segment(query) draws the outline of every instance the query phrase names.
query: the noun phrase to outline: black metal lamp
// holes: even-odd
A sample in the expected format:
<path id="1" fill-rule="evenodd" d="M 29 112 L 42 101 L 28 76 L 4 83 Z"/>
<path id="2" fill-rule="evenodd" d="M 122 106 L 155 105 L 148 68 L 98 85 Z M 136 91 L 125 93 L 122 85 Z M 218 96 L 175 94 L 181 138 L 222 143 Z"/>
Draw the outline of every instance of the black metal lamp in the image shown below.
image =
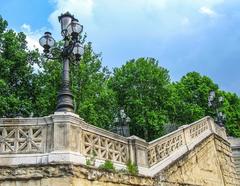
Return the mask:
<path id="1" fill-rule="evenodd" d="M 119 113 L 118 111 L 117 117 L 114 120 L 114 125 L 112 129 L 112 131 L 118 134 L 123 136 L 128 137 L 130 136 L 129 124 L 131 121 L 131 120 L 126 114 L 124 110 L 125 109 L 120 109 Z"/>
<path id="2" fill-rule="evenodd" d="M 224 99 L 222 96 L 218 97 L 216 97 L 215 91 L 210 91 L 208 99 L 208 106 L 214 109 L 216 113 L 216 117 L 215 121 L 218 125 L 222 127 L 224 126 L 224 121 L 225 123 L 226 118 L 225 114 L 224 114 L 220 111 L 219 110 L 221 107 L 223 103 Z"/>
<path id="3" fill-rule="evenodd" d="M 65 37 L 67 33 L 67 29 L 70 24 L 71 24 L 72 20 L 74 20 L 74 16 L 72 15 L 68 12 L 65 13 L 60 15 L 58 18 L 61 25 L 61 32 L 63 37 Z"/>
<path id="4" fill-rule="evenodd" d="M 61 53 L 60 57 L 63 61 L 62 82 L 61 90 L 59 92 L 57 99 L 57 106 L 56 111 L 59 112 L 72 112 L 74 111 L 73 100 L 73 96 L 70 90 L 69 86 L 70 82 L 69 71 L 69 63 L 71 63 L 75 64 L 74 61 L 79 61 L 80 57 L 84 54 L 84 49 L 80 40 L 81 39 L 81 35 L 80 35 L 83 29 L 83 26 L 79 24 L 78 20 L 74 18 L 75 17 L 68 12 L 64 13 L 66 14 L 61 14 L 58 18 L 61 25 L 61 33 L 63 37 L 64 43 L 64 45 L 62 49 L 54 48 L 55 42 L 50 32 L 45 32 L 44 36 L 40 38 L 39 43 L 40 41 L 40 45 L 44 48 L 45 57 L 49 59 L 56 59 L 56 57 L 54 57 L 54 53 L 53 51 L 57 50 Z M 71 57 L 74 56 L 74 58 Z"/>
<path id="5" fill-rule="evenodd" d="M 72 53 L 73 53 L 77 61 L 78 60 L 79 60 L 82 55 L 83 55 L 84 51 L 84 49 L 80 43 L 81 42 L 76 42 L 73 49 Z"/>
<path id="6" fill-rule="evenodd" d="M 40 45 L 44 48 L 44 53 L 49 53 L 50 48 L 51 48 L 55 45 L 55 41 L 52 36 L 50 32 L 46 32 L 45 31 L 44 36 L 42 36 L 39 40 Z"/>
<path id="7" fill-rule="evenodd" d="M 76 19 L 75 19 L 68 25 L 67 30 L 67 34 L 71 36 L 72 36 L 73 41 L 74 40 L 77 40 L 79 35 L 83 30 L 83 26 L 78 23 L 80 22 Z"/>

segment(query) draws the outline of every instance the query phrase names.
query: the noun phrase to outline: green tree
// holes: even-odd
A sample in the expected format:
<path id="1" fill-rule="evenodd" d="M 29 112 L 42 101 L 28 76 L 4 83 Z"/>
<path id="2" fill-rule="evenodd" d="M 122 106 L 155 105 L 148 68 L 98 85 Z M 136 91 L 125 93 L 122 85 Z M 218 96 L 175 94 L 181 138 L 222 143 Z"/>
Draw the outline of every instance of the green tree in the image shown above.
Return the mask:
<path id="1" fill-rule="evenodd" d="M 73 93 L 75 97 L 76 112 L 83 118 L 90 123 L 103 128 L 107 128 L 112 122 L 116 107 L 117 102 L 116 101 L 116 97 L 114 93 L 107 85 L 110 73 L 106 67 L 102 67 L 101 56 L 93 52 L 92 45 L 91 43 L 87 43 L 84 48 L 85 51 L 79 66 L 72 66 L 72 75 L 71 73 L 72 81 L 72 87 Z"/>
<path id="2" fill-rule="evenodd" d="M 10 29 L 7 29 L 7 22 L 0 16 L 0 67 L 1 71 L 0 76 L 0 117 L 14 117 L 18 115 L 25 116 L 29 116 L 31 112 L 32 108 L 32 100 L 33 98 L 31 92 L 33 88 L 32 82 L 33 78 L 33 74 L 32 59 L 34 52 L 30 52 L 27 48 L 26 44 L 26 36 L 21 32 L 17 33 Z"/>
<path id="3" fill-rule="evenodd" d="M 218 86 L 207 76 L 202 76 L 196 72 L 190 72 L 181 78 L 179 82 L 174 83 L 170 86 L 171 94 L 167 102 L 168 106 L 168 115 L 171 122 L 180 125 L 184 124 L 188 124 L 208 115 L 216 119 L 216 110 L 208 107 L 208 98 L 210 91 L 214 90 L 216 93 L 216 97 L 222 96 L 224 99 L 223 105 L 218 109 L 226 115 L 226 119 L 225 126 L 229 135 L 236 136 L 240 137 L 240 100 L 237 95 L 232 93 L 219 90 Z"/>
<path id="4" fill-rule="evenodd" d="M 169 93 L 167 88 L 170 83 L 169 75 L 167 70 L 159 66 L 157 61 L 152 58 L 140 58 L 136 60 L 129 60 L 126 64 L 119 68 L 114 69 L 114 72 L 108 85 L 116 92 L 118 100 L 119 107 L 124 108 L 127 114 L 131 119 L 130 128 L 131 134 L 137 135 L 146 139 L 147 140 L 151 140 L 155 138 L 160 136 L 162 132 L 162 125 L 168 121 L 165 108 L 165 101 L 167 98 Z"/>
<path id="5" fill-rule="evenodd" d="M 210 114 L 212 115 L 211 111 L 208 107 L 208 97 L 211 90 L 218 91 L 218 85 L 214 84 L 212 80 L 206 76 L 202 76 L 196 72 L 190 72 L 181 78 L 179 82 L 174 83 L 170 86 L 171 94 L 168 100 L 168 113 L 171 123 L 184 124 L 188 124 Z"/>
<path id="6" fill-rule="evenodd" d="M 188 124 L 201 118 L 207 115 L 215 117 L 216 113 L 213 109 L 208 107 L 208 98 L 210 90 L 214 90 L 218 96 L 224 96 L 223 106 L 219 109 L 226 114 L 226 128 L 229 135 L 240 137 L 240 98 L 235 94 L 219 90 L 218 87 L 211 79 L 196 72 L 189 73 L 182 77 L 179 82 L 171 83 L 167 70 L 159 66 L 157 61 L 152 58 L 141 58 L 129 61 L 120 68 L 115 68 L 112 77 L 106 67 L 102 67 L 101 55 L 94 53 L 91 43 L 86 43 L 84 55 L 77 65 L 71 65 L 71 88 L 74 96 L 75 112 L 91 124 L 108 129 L 115 115 L 120 108 L 124 108 L 125 112 L 131 119 L 130 127 L 131 133 L 149 140 L 155 139 L 164 133 L 163 128 L 169 128 L 169 130 L 183 124 Z M 22 33 L 17 33 L 12 30 L 7 28 L 7 22 L 0 16 L 0 117 L 15 117 L 19 115 L 26 117 L 33 114 L 35 116 L 43 116 L 51 114 L 55 111 L 57 95 L 60 87 L 61 80 L 62 62 L 58 60 L 42 61 L 38 51 L 30 51 L 27 47 L 26 36 Z M 34 64 L 39 64 L 39 68 L 32 68 Z M 166 127 L 163 125 L 168 123 L 172 124 Z"/>
<path id="7" fill-rule="evenodd" d="M 57 99 L 58 92 L 60 87 L 61 75 L 62 64 L 59 61 L 55 60 L 49 60 L 45 61 L 43 60 L 38 71 L 34 76 L 33 81 L 34 88 L 33 91 L 33 95 L 35 95 L 35 98 L 33 103 L 32 104 L 34 105 L 33 110 L 34 116 L 46 116 L 54 113 L 56 107 Z"/>
<path id="8" fill-rule="evenodd" d="M 72 64 L 70 65 L 71 87 L 72 92 L 74 96 L 75 112 L 78 114 L 88 122 L 94 125 L 104 128 L 108 128 L 108 125 L 112 122 L 114 113 L 115 112 L 116 102 L 115 95 L 113 91 L 107 87 L 107 83 L 109 75 L 107 68 L 103 68 L 102 65 L 101 59 L 99 54 L 94 54 L 91 43 L 87 43 L 84 48 L 85 50 L 83 56 L 79 62 L 80 63 Z M 57 94 L 60 88 L 61 79 L 62 61 L 50 60 L 49 61 L 43 62 L 41 70 L 35 80 L 36 87 L 36 94 L 39 94 L 35 106 L 35 114 L 39 116 L 47 115 L 52 113 L 55 111 Z"/>
<path id="9" fill-rule="evenodd" d="M 222 91 L 220 91 L 219 95 L 222 96 L 223 96 L 224 100 L 223 107 L 222 105 L 221 111 L 226 115 L 226 119 L 225 126 L 227 130 L 228 135 L 238 137 L 240 137 L 240 99 L 236 94 L 228 92 Z"/>
<path id="10" fill-rule="evenodd" d="M 10 29 L 7 29 L 7 22 L 0 17 L 0 67 L 1 71 L 0 76 L 0 117 L 15 117 L 20 114 L 26 117 L 33 114 L 33 116 L 46 116 L 55 112 L 57 95 L 60 88 L 62 65 L 62 61 L 58 60 L 42 60 L 39 55 L 38 51 L 29 51 L 27 47 L 26 36 L 22 33 L 17 33 Z M 112 122 L 116 106 L 116 101 L 114 92 L 108 88 L 107 83 L 109 75 L 109 72 L 106 67 L 102 68 L 101 56 L 93 52 L 91 43 L 87 43 L 85 46 L 85 51 L 83 57 L 78 65 L 71 65 L 71 88 L 75 98 L 74 102 L 76 106 L 75 112 L 85 119 L 89 123 L 105 128 Z M 33 68 L 33 64 L 39 64 L 38 68 Z M 61 47 L 61 43 L 58 43 L 58 47 Z"/>

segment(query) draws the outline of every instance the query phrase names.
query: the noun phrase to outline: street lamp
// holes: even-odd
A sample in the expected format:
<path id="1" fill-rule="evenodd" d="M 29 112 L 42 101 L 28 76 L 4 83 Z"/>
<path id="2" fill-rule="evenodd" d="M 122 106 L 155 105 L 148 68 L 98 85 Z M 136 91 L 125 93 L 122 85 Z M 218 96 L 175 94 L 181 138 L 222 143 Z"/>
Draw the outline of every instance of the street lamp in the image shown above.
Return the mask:
<path id="1" fill-rule="evenodd" d="M 61 14 L 58 18 L 61 25 L 61 35 L 63 36 L 64 46 L 60 50 L 60 57 L 63 61 L 62 80 L 61 85 L 61 89 L 59 92 L 57 99 L 57 103 L 56 112 L 74 112 L 73 97 L 69 87 L 70 82 L 69 73 L 69 62 L 79 61 L 84 52 L 84 49 L 80 41 L 81 37 L 81 33 L 83 30 L 83 26 L 79 24 L 79 21 L 72 15 L 68 12 L 64 13 L 66 14 Z M 57 59 L 53 57 L 54 51 L 59 49 L 55 47 L 55 41 L 50 32 L 45 32 L 44 36 L 42 36 L 39 40 L 40 45 L 44 48 L 43 52 L 48 59 Z"/>
<path id="2" fill-rule="evenodd" d="M 126 114 L 124 110 L 125 109 L 120 109 L 120 110 L 117 116 L 114 121 L 114 125 L 112 130 L 118 134 L 123 136 L 128 137 L 130 136 L 129 125 L 129 123 L 131 120 Z"/>
<path id="3" fill-rule="evenodd" d="M 223 103 L 224 99 L 222 96 L 218 97 L 216 97 L 215 91 L 210 91 L 210 93 L 208 99 L 208 106 L 214 109 L 216 113 L 216 117 L 215 121 L 219 126 L 224 127 L 224 123 L 226 119 L 225 114 L 224 114 L 220 111 L 219 110 Z"/>

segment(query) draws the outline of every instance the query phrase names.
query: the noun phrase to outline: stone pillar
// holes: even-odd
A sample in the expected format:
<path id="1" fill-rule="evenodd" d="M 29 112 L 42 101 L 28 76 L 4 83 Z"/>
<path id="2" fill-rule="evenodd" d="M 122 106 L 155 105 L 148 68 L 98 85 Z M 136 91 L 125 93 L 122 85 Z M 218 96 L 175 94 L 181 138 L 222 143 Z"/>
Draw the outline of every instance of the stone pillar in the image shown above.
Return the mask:
<path id="1" fill-rule="evenodd" d="M 218 125 L 214 122 L 213 118 L 210 118 L 209 116 L 208 120 L 211 131 L 216 134 L 220 136 L 224 139 L 227 140 L 226 130 L 225 128 Z"/>
<path id="2" fill-rule="evenodd" d="M 210 129 L 213 133 L 217 133 L 216 129 L 216 125 L 213 119 L 214 118 L 209 117 L 208 120 L 209 125 Z"/>
<path id="3" fill-rule="evenodd" d="M 56 112 L 52 115 L 53 123 L 52 132 L 52 136 L 51 149 L 49 153 L 49 157 L 48 161 L 51 162 L 71 162 L 82 163 L 86 161 L 81 153 L 81 131 L 80 122 L 81 118 L 77 115 L 73 113 L 69 112 Z"/>
<path id="4" fill-rule="evenodd" d="M 80 119 L 78 115 L 68 112 L 55 112 L 53 116 L 53 144 L 52 151 L 74 151 L 78 152 L 78 146 L 77 144 L 79 140 L 78 139 L 80 138 L 76 138 L 76 137 L 73 132 L 73 129 L 78 130 L 73 126 L 77 126 L 79 125 L 79 121 Z M 75 147 L 77 148 L 72 148 L 73 137 L 77 139 L 76 142 L 74 139 Z M 80 131 L 79 134 L 80 136 Z"/>
<path id="5" fill-rule="evenodd" d="M 130 136 L 129 138 L 128 136 L 129 150 L 129 156 L 132 163 L 136 163 L 138 166 L 143 167 L 148 167 L 148 161 L 147 148 L 148 144 L 145 140 L 140 138 L 136 136 Z"/>

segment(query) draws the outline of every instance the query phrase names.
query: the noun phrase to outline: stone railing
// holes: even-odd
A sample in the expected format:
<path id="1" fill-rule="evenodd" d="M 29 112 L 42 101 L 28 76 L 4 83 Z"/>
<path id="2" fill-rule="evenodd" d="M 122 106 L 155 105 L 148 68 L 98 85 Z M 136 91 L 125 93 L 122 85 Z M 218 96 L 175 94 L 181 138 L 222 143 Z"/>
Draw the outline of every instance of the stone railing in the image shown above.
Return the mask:
<path id="1" fill-rule="evenodd" d="M 154 175 L 174 160 L 178 158 L 191 149 L 212 133 L 218 134 L 223 137 L 225 131 L 216 127 L 213 121 L 210 117 L 206 117 L 190 125 L 185 125 L 173 132 L 160 138 L 148 143 L 143 139 L 133 136 L 126 138 L 108 131 L 89 125 L 76 115 L 71 113 L 56 113 L 48 117 L 36 118 L 24 118 L 8 119 L 4 118 L 0 119 L 0 156 L 1 160 L 0 165 L 17 164 L 28 164 L 40 163 L 44 164 L 54 162 L 68 162 L 85 164 L 87 159 L 94 156 L 96 160 L 96 165 L 100 164 L 106 160 L 110 160 L 114 162 L 118 168 L 123 168 L 126 164 L 128 160 L 137 164 L 139 168 L 140 173 L 147 175 Z"/>
<path id="2" fill-rule="evenodd" d="M 184 136 L 182 130 L 179 130 L 172 133 L 150 143 L 148 149 L 148 158 L 149 166 L 152 166 L 169 156 L 169 155 L 173 153 L 178 149 L 184 145 Z"/>
<path id="3" fill-rule="evenodd" d="M 44 117 L 46 118 L 24 119 L 20 118 L 10 119 L 0 119 L 0 154 L 19 154 L 44 153 L 46 150 L 47 133 L 48 120 L 49 122 L 49 117 Z"/>
<path id="4" fill-rule="evenodd" d="M 210 117 L 206 117 L 190 125 L 185 125 L 181 127 L 177 130 L 154 141 L 149 143 L 148 150 L 148 159 L 149 165 L 150 167 L 166 159 L 172 155 L 174 155 L 176 159 L 176 154 L 179 152 L 183 152 L 183 153 L 189 149 L 195 144 L 200 142 L 201 141 L 201 137 L 205 137 L 211 133 L 212 131 L 211 132 L 212 125 Z"/>
<path id="5" fill-rule="evenodd" d="M 85 130 L 84 129 L 82 136 L 83 155 L 88 156 L 96 156 L 97 159 L 106 160 L 110 160 L 114 162 L 121 163 L 125 164 L 127 161 L 129 157 L 128 152 L 129 152 L 128 148 L 128 144 L 127 140 L 119 140 L 118 138 L 114 138 L 109 136 L 107 137 L 100 134 L 95 131 L 96 132 L 92 132 Z"/>

